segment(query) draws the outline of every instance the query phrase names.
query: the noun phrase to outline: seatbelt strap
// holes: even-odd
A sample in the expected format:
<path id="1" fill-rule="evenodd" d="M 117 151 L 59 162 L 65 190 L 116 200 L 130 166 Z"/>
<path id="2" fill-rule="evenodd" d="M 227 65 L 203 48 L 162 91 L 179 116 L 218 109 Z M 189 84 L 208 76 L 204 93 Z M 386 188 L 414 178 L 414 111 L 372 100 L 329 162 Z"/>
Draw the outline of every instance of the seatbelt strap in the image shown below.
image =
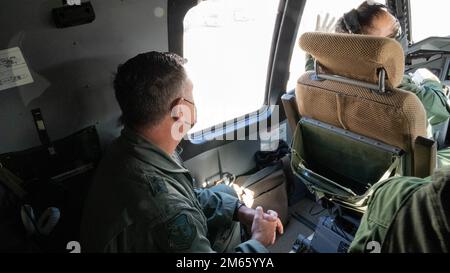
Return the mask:
<path id="1" fill-rule="evenodd" d="M 393 176 L 397 173 L 398 173 L 398 169 L 400 166 L 400 157 L 398 156 L 394 156 L 395 158 L 393 162 L 384 174 L 379 180 L 377 183 L 381 182 L 388 179 L 389 178 Z"/>
<path id="2" fill-rule="evenodd" d="M 245 181 L 241 187 L 243 188 L 247 188 L 259 181 L 260 181 L 274 172 L 282 168 L 282 165 L 279 160 L 275 165 L 267 167 L 263 169 L 248 177 Z"/>
<path id="3" fill-rule="evenodd" d="M 379 179 L 377 183 L 375 183 L 359 202 L 357 202 L 353 204 L 348 203 L 348 205 L 357 208 L 362 211 L 365 211 L 366 208 L 370 197 L 372 196 L 375 191 L 375 185 L 377 189 L 390 181 L 389 177 L 390 178 L 394 177 L 398 172 L 399 166 L 400 168 L 401 157 L 399 156 L 393 156 L 395 157 L 392 164 L 390 166 L 383 176 Z M 345 204 L 345 201 L 341 203 Z"/>
<path id="4" fill-rule="evenodd" d="M 291 180 L 293 175 L 291 171 L 290 173 L 291 167 L 291 160 L 289 155 L 286 155 L 280 159 L 283 169 L 285 175 L 287 179 Z"/>
<path id="5" fill-rule="evenodd" d="M 286 179 L 287 185 L 288 188 L 287 189 L 289 194 L 289 191 L 294 191 L 295 189 L 294 185 L 295 177 L 292 171 L 291 166 L 291 159 L 289 155 L 290 154 L 288 154 L 283 157 L 280 160 L 282 164 L 284 174 Z"/>

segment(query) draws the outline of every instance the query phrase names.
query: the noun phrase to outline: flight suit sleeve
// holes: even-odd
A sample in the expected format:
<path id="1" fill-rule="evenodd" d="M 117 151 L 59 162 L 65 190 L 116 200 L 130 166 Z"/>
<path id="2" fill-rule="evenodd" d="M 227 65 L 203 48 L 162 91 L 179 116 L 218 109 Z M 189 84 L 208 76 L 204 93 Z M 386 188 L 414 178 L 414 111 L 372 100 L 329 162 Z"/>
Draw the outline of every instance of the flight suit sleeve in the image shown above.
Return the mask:
<path id="1" fill-rule="evenodd" d="M 161 251 L 172 253 L 211 253 L 215 252 L 212 248 L 210 242 L 207 237 L 207 230 L 205 226 L 199 218 L 198 212 L 193 209 L 184 209 L 178 210 L 164 221 L 156 225 L 152 228 L 153 240 Z M 240 253 L 268 253 L 268 251 L 261 243 L 256 240 L 249 240 L 239 245 L 235 248 L 235 252 Z"/>
<path id="2" fill-rule="evenodd" d="M 373 194 L 369 200 L 367 210 L 362 219 L 353 241 L 349 249 L 349 253 L 357 253 L 380 252 L 382 246 L 386 240 L 386 235 L 391 224 L 394 221 L 397 214 L 407 200 L 421 187 L 430 183 L 430 179 L 423 179 L 411 177 L 395 177 L 373 187 Z"/>
<path id="3" fill-rule="evenodd" d="M 305 71 L 313 71 L 315 68 L 315 59 L 312 57 L 313 56 L 307 53 L 305 57 Z"/>
<path id="4" fill-rule="evenodd" d="M 207 221 L 211 221 L 224 224 L 231 221 L 238 198 L 224 192 L 209 190 L 195 190 L 203 210 L 196 206 L 185 196 L 172 187 L 166 187 L 162 180 L 165 179 L 158 177 L 152 177 L 151 189 L 150 193 L 152 196 L 152 205 L 147 207 L 149 215 L 150 214 L 159 216 L 153 218 L 148 222 L 150 229 L 150 239 L 159 251 L 173 253 L 208 253 L 215 252 L 212 248 L 211 243 L 208 238 L 208 226 Z M 241 244 L 236 247 L 236 252 L 244 252 L 248 253 L 261 252 L 267 252 L 266 248 L 256 241 L 251 240 Z"/>
<path id="5" fill-rule="evenodd" d="M 173 253 L 210 253 L 214 252 L 209 241 L 206 236 L 207 234 L 207 230 L 201 220 L 195 215 L 199 213 L 194 212 L 190 209 L 186 208 L 187 209 L 172 209 L 171 214 L 158 224 L 154 225 L 151 232 L 153 236 L 152 237 L 156 245 L 162 252 Z"/>
<path id="6" fill-rule="evenodd" d="M 450 250 L 450 203 L 447 201 L 450 196 L 450 168 L 444 168 L 435 172 L 433 176 L 433 182 L 423 187 L 412 196 L 404 206 L 400 209 L 387 234 L 385 242 L 383 246 L 382 252 L 395 253 L 448 253 Z"/>
<path id="7" fill-rule="evenodd" d="M 238 204 L 239 200 L 236 195 L 231 188 L 227 189 L 226 186 L 221 186 L 221 187 L 209 189 L 195 189 L 194 191 L 206 217 L 207 217 L 207 223 L 209 228 L 228 226 L 232 223 L 234 214 Z"/>
<path id="8" fill-rule="evenodd" d="M 427 118 L 431 125 L 436 125 L 443 122 L 447 120 L 450 116 L 449 108 L 447 103 L 447 99 L 443 91 L 442 85 L 438 82 L 433 80 L 425 80 L 420 86 L 413 82 L 412 78 L 408 75 L 404 75 L 401 85 L 397 88 L 412 92 L 417 96 L 424 106 L 427 114 Z"/>

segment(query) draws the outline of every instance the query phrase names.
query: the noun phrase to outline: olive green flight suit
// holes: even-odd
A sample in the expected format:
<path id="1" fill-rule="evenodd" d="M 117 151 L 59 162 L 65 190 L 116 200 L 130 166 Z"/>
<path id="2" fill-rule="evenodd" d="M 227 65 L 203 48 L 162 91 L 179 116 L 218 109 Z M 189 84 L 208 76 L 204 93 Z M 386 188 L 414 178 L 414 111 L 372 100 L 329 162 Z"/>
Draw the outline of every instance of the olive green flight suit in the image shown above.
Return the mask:
<path id="1" fill-rule="evenodd" d="M 432 80 L 425 80 L 419 85 L 413 82 L 409 75 L 404 75 L 402 82 L 398 88 L 404 90 L 412 92 L 418 97 L 423 104 L 427 114 L 427 118 L 432 127 L 446 121 L 450 118 L 450 114 L 447 99 L 444 93 L 442 84 L 436 81 Z"/>
<path id="2" fill-rule="evenodd" d="M 450 168 L 436 171 L 432 178 L 421 179 L 412 177 L 397 177 L 374 187 L 374 195 L 370 198 L 367 210 L 363 217 L 355 238 L 350 247 L 349 252 L 354 253 L 380 252 L 385 253 L 432 253 L 441 252 L 448 253 L 450 249 Z M 375 248 L 378 243 L 378 249 Z"/>
<path id="3" fill-rule="evenodd" d="M 268 252 L 266 248 L 256 240 L 249 240 L 241 244 L 239 223 L 233 220 L 238 201 L 233 190 L 227 187 L 208 189 L 193 189 L 193 179 L 188 170 L 178 163 L 176 158 L 170 156 L 130 129 L 125 128 L 120 136 L 109 148 L 99 166 L 85 203 L 81 227 L 81 252 L 222 252 L 232 250 L 239 252 Z"/>

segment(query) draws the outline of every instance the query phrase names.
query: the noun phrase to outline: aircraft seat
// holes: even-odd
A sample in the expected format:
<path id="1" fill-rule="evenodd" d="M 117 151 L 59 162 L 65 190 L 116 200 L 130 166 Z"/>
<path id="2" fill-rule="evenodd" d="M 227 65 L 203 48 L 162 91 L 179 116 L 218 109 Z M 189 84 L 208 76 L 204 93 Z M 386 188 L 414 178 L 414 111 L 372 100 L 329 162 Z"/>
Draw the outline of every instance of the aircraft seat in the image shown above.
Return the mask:
<path id="1" fill-rule="evenodd" d="M 432 174 L 436 166 L 436 142 L 427 138 L 427 124 L 425 108 L 415 94 L 395 88 L 401 83 L 404 71 L 404 56 L 400 44 L 392 39 L 365 35 L 335 34 L 315 32 L 302 34 L 299 43 L 301 48 L 316 59 L 315 71 L 305 72 L 299 79 L 294 94 L 286 94 L 282 99 L 290 127 L 295 129 L 292 148 L 292 167 L 295 174 L 318 196 L 358 211 L 364 211 L 371 187 L 394 175 L 406 175 L 424 178 Z"/>

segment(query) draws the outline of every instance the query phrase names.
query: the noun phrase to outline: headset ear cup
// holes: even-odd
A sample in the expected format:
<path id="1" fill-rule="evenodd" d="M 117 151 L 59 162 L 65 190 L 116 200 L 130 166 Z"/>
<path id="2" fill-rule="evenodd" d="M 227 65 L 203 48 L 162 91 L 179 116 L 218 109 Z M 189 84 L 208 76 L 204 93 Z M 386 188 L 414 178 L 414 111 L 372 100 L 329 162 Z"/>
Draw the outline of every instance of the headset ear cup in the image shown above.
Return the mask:
<path id="1" fill-rule="evenodd" d="M 347 29 L 350 34 L 360 34 L 361 32 L 361 28 L 358 17 L 358 11 L 355 9 L 354 9 L 349 12 L 344 14 L 343 19 L 343 21 Z"/>
<path id="2" fill-rule="evenodd" d="M 40 217 L 37 225 L 40 233 L 44 235 L 49 235 L 59 221 L 60 217 L 60 211 L 58 208 L 52 207 L 48 207 Z"/>
<path id="3" fill-rule="evenodd" d="M 35 216 L 32 207 L 29 205 L 26 204 L 22 206 L 21 211 L 21 218 L 24 225 L 26 231 L 28 235 L 32 235 L 36 232 L 35 225 Z"/>

